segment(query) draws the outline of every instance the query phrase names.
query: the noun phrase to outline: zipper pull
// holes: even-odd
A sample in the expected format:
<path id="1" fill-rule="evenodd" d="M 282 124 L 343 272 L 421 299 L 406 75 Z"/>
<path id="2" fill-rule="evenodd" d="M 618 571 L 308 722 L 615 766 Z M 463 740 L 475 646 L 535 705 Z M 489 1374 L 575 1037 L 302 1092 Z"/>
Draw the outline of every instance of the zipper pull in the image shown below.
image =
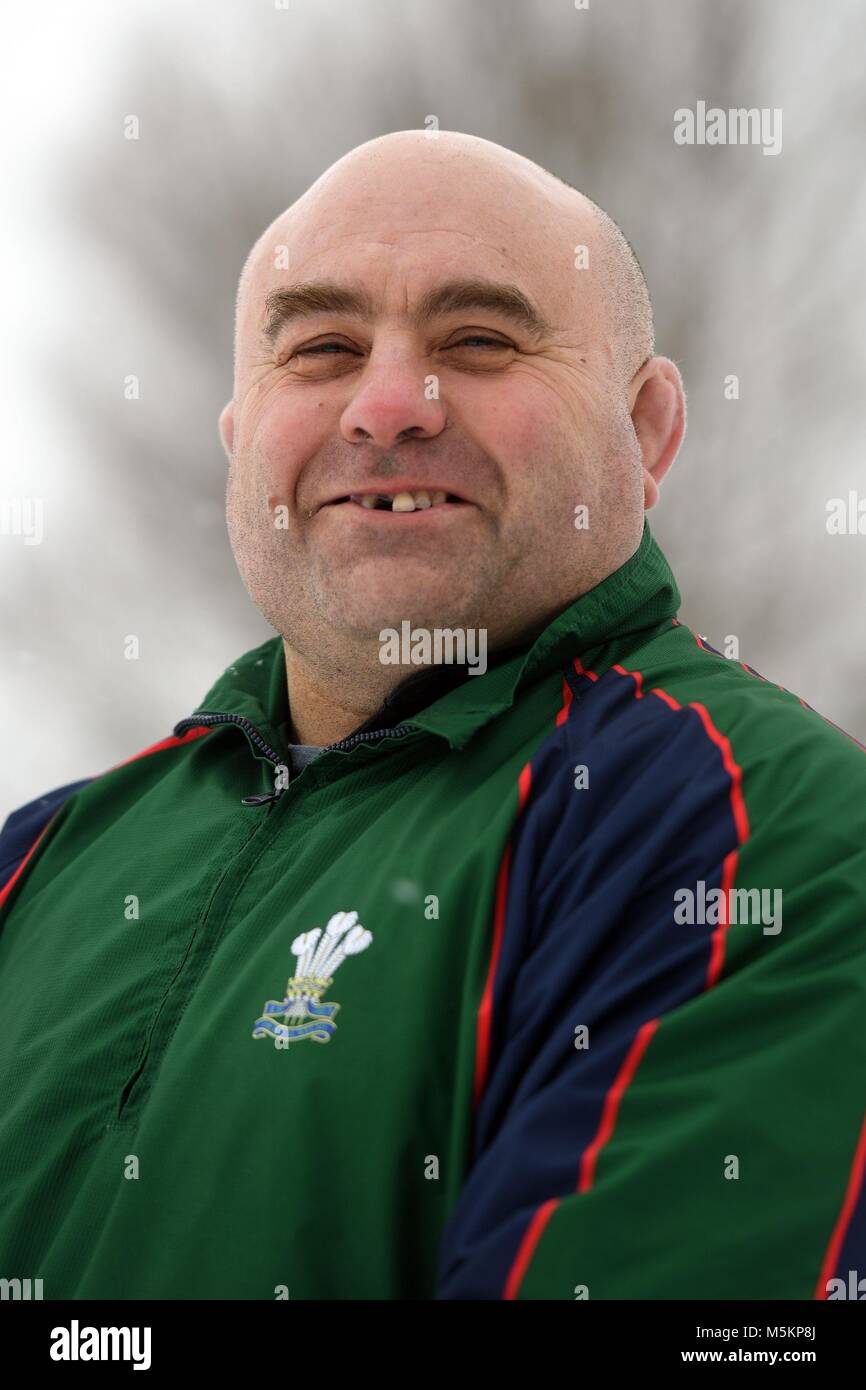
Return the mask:
<path id="1" fill-rule="evenodd" d="M 289 766 L 280 759 L 274 763 L 274 770 L 279 774 L 276 778 L 276 789 L 273 793 L 255 794 L 242 798 L 240 803 L 244 806 L 258 806 L 270 803 L 276 803 L 285 791 L 292 774 Z"/>
<path id="2" fill-rule="evenodd" d="M 280 797 L 285 789 L 282 788 L 278 791 L 271 794 L 257 794 L 245 797 L 241 799 L 242 806 L 256 806 L 272 802 L 276 802 Z"/>

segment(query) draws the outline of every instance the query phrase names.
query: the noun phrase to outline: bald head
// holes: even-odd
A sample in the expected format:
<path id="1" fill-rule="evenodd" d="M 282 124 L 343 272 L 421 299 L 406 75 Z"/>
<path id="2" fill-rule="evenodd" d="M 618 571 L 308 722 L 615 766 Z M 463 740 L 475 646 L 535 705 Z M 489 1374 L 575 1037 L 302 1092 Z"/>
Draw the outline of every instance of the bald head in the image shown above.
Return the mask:
<path id="1" fill-rule="evenodd" d="M 523 206 L 534 206 L 534 217 L 546 220 L 552 233 L 560 237 L 560 255 L 570 254 L 573 266 L 577 247 L 585 247 L 586 255 L 579 272 L 596 288 L 620 381 L 628 382 L 654 352 L 654 331 L 650 295 L 635 251 L 614 220 L 597 203 L 558 175 L 513 151 L 482 138 L 458 132 L 409 130 L 378 137 L 353 149 L 327 169 L 309 189 L 265 230 L 248 254 L 238 285 L 236 308 L 236 337 L 241 325 L 247 291 L 262 263 L 272 262 L 295 221 L 325 196 L 338 197 L 348 181 L 385 181 L 390 173 L 413 167 L 440 170 L 444 205 L 456 179 L 470 182 L 480 176 L 498 185 L 505 207 L 518 195 Z"/>
<path id="2" fill-rule="evenodd" d="M 613 218 L 588 196 L 560 177 L 545 170 L 548 175 L 561 183 L 593 210 L 596 220 L 598 235 L 598 251 L 596 270 L 600 280 L 613 332 L 620 347 L 620 361 L 624 380 L 629 381 L 653 354 L 655 345 L 651 299 L 642 268 L 633 247 Z"/>

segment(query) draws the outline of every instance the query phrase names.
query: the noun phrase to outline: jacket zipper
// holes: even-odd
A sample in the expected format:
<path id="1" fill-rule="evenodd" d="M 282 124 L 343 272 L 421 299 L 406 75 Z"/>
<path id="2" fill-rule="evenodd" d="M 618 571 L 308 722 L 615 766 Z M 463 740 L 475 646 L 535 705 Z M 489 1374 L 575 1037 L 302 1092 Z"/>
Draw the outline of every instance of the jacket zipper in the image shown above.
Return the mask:
<path id="1" fill-rule="evenodd" d="M 222 724 L 232 724 L 243 730 L 252 742 L 275 767 L 285 765 L 280 755 L 268 745 L 254 725 L 244 718 L 222 713 L 195 714 L 182 720 L 174 726 L 173 733 L 177 738 L 192 727 L 211 726 Z M 417 726 L 410 724 L 400 724 L 391 729 L 358 733 L 323 748 L 321 752 L 344 751 L 364 741 L 389 737 L 402 737 L 417 730 Z M 255 806 L 278 801 L 286 789 L 284 787 L 273 793 L 252 795 L 240 799 L 243 806 Z"/>

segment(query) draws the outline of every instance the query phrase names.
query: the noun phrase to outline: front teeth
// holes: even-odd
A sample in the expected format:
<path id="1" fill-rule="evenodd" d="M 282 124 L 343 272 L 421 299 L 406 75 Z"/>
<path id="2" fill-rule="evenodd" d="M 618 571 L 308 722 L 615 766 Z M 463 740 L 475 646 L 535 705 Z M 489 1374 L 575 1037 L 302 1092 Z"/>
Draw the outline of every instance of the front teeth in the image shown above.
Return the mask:
<path id="1" fill-rule="evenodd" d="M 437 490 L 432 495 L 423 489 L 415 493 L 401 492 L 391 498 L 384 495 L 368 494 L 353 496 L 350 500 L 357 502 L 366 509 L 374 509 L 382 501 L 390 502 L 392 512 L 408 512 L 426 509 L 434 505 L 446 503 L 447 495 L 445 491 Z"/>

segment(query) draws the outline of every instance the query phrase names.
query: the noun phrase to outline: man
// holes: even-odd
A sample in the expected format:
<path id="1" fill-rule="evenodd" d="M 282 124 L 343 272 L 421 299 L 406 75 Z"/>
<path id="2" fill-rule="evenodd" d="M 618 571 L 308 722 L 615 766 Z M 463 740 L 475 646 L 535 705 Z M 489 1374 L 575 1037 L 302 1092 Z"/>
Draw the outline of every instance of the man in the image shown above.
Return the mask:
<path id="1" fill-rule="evenodd" d="M 219 419 L 229 463 L 227 525 L 241 577 L 278 636 L 238 659 L 170 736 L 98 778 L 63 789 L 11 817 L 2 841 L 7 878 L 0 936 L 0 1273 L 43 1278 L 45 1298 L 825 1298 L 864 1261 L 866 763 L 862 749 L 793 696 L 682 626 L 676 581 L 644 522 L 684 435 L 685 399 L 677 366 L 655 353 L 649 299 L 633 253 L 615 225 L 588 199 L 520 156 L 468 135 L 401 132 L 359 147 L 326 172 L 255 244 L 238 287 L 234 397 Z"/>

